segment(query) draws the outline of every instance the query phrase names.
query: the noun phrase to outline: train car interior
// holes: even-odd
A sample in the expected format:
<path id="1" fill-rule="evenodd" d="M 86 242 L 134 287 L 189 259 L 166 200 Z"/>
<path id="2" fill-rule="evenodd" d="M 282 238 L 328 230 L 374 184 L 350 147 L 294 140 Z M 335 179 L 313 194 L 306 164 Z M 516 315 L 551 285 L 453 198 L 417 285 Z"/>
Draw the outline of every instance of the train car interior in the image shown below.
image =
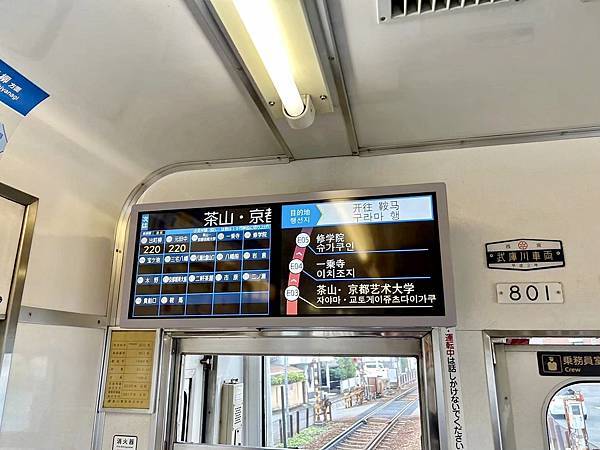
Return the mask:
<path id="1" fill-rule="evenodd" d="M 341 450 L 600 450 L 600 82 L 600 0 L 0 0 L 0 450 L 203 450 L 266 449 Z"/>

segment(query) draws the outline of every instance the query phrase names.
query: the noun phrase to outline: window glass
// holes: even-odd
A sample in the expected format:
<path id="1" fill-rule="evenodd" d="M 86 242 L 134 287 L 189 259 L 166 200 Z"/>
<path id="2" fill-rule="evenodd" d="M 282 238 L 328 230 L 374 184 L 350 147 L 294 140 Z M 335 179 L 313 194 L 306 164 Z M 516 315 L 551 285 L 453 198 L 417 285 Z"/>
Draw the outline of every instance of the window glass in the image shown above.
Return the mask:
<path id="1" fill-rule="evenodd" d="M 578 383 L 567 386 L 556 393 L 551 400 L 548 407 L 547 419 L 549 444 L 550 450 L 600 450 L 600 383 Z"/>
<path id="2" fill-rule="evenodd" d="M 269 430 L 267 446 L 275 447 L 317 449 L 349 448 L 421 449 L 416 359 L 396 357 L 344 357 L 280 356 L 269 358 L 270 404 L 267 426 Z"/>
<path id="3" fill-rule="evenodd" d="M 176 433 L 178 442 L 309 449 L 388 449 L 421 450 L 421 428 L 416 358 L 406 357 L 306 356 L 265 356 L 193 355 L 183 355 L 178 404 Z"/>

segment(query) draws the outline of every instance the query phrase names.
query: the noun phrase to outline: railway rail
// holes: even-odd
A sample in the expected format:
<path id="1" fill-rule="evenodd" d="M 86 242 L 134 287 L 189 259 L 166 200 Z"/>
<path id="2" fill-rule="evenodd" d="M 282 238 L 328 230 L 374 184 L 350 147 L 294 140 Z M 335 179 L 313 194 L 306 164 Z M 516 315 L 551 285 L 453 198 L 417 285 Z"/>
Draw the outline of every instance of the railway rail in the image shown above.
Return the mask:
<path id="1" fill-rule="evenodd" d="M 413 407 L 418 400 L 416 385 L 384 403 L 378 406 L 366 415 L 355 422 L 347 429 L 342 433 L 324 445 L 320 450 L 373 450 L 381 446 L 385 446 L 386 438 L 390 435 L 397 425 L 401 417 L 405 415 L 410 408 Z"/>

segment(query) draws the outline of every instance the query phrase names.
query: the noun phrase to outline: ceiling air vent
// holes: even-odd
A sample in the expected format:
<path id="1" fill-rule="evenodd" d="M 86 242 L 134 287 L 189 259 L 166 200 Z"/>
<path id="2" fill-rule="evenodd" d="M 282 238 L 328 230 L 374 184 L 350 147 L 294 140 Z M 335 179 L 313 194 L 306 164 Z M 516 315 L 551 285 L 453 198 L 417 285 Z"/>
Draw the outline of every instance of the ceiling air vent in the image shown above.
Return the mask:
<path id="1" fill-rule="evenodd" d="M 377 0 L 378 23 L 383 23 L 395 19 L 429 13 L 446 11 L 507 2 L 511 0 Z"/>

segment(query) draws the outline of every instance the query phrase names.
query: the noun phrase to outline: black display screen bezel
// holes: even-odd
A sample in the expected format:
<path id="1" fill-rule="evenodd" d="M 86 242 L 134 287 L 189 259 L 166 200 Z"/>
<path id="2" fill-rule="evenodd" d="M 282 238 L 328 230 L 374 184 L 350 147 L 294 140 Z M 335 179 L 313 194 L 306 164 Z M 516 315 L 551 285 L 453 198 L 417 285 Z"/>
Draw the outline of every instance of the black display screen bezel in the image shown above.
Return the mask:
<path id="1" fill-rule="evenodd" d="M 282 205 L 291 206 L 306 203 L 304 200 L 295 202 L 282 202 L 278 203 L 233 205 L 224 208 L 264 208 L 268 207 L 272 208 L 270 263 L 269 313 L 257 317 L 287 317 L 284 310 L 285 300 L 283 296 L 284 284 L 283 269 L 285 257 L 282 253 L 282 209 Z M 398 194 L 332 198 L 311 202 L 318 204 L 334 202 L 423 196 L 431 196 L 432 200 L 435 240 L 438 244 L 432 257 L 439 259 L 440 273 L 436 273 L 436 278 L 442 278 L 441 267 L 441 254 L 436 192 L 423 192 L 418 194 Z M 390 308 L 384 310 L 377 309 L 365 314 L 358 311 L 346 312 L 334 311 L 330 313 L 308 314 L 299 314 L 298 317 L 305 317 L 320 316 L 324 317 L 341 316 L 366 316 L 370 317 L 389 316 L 415 316 L 420 315 L 420 309 L 407 307 Z M 206 209 L 215 209 L 215 207 L 204 208 L 168 209 L 153 211 L 142 211 L 137 215 L 135 248 L 134 261 L 138 261 L 139 256 L 140 242 L 142 235 L 142 216 L 148 214 L 158 216 L 165 216 L 177 214 L 182 214 L 186 216 L 200 216 Z M 181 315 L 137 316 L 133 315 L 136 280 L 132 277 L 130 287 L 130 296 L 128 316 L 131 320 L 148 319 L 162 320 L 171 319 L 190 319 L 209 318 L 217 320 L 225 318 L 245 318 L 249 316 L 241 314 L 219 315 Z M 443 292 L 441 301 L 435 309 L 437 315 L 445 314 Z M 362 225 L 368 227 L 371 225 Z"/>
<path id="2" fill-rule="evenodd" d="M 132 328 L 148 328 L 161 327 L 169 329 L 245 329 L 309 327 L 313 329 L 324 328 L 361 328 L 374 326 L 392 328 L 444 326 L 455 326 L 456 319 L 449 245 L 449 231 L 446 190 L 442 182 L 424 185 L 404 186 L 297 194 L 264 196 L 201 201 L 138 205 L 132 208 L 123 281 L 121 292 L 120 321 L 121 326 Z M 268 204 L 276 209 L 276 216 L 281 217 L 280 205 L 284 204 L 315 203 L 344 200 L 410 196 L 422 196 L 431 194 L 433 201 L 433 209 L 438 252 L 441 260 L 441 274 L 443 293 L 443 310 L 428 315 L 417 312 L 408 313 L 405 308 L 403 314 L 393 315 L 384 313 L 380 315 L 325 315 L 281 316 L 281 286 L 276 283 L 281 279 L 282 267 L 276 262 L 281 260 L 279 249 L 280 227 L 272 226 L 273 241 L 272 250 L 273 257 L 271 277 L 270 316 L 234 316 L 150 317 L 130 318 L 133 287 L 133 271 L 139 240 L 139 228 L 142 214 L 149 213 L 172 212 L 181 209 L 197 209 L 259 205 L 263 207 Z"/>

